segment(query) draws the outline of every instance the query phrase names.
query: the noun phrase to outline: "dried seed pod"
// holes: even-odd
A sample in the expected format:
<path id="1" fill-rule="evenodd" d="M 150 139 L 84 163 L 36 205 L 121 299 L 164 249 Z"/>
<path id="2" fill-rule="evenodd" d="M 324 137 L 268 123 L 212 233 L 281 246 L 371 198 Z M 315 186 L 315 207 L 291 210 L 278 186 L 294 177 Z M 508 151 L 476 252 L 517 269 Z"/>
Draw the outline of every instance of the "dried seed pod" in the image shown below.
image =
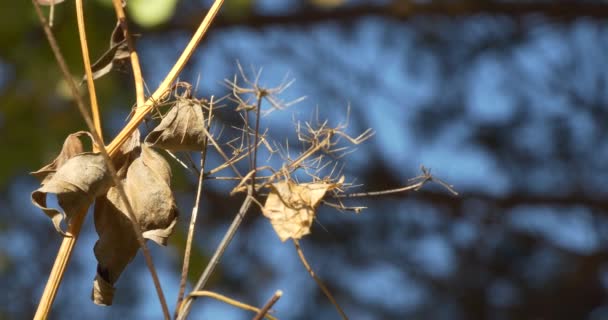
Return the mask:
<path id="1" fill-rule="evenodd" d="M 144 238 L 152 240 L 161 245 L 166 245 L 167 239 L 172 232 L 177 220 L 177 208 L 170 187 L 171 170 L 168 164 L 162 156 L 144 144 L 139 154 L 128 167 L 127 173 L 122 182 L 130 204 L 133 209 Z M 139 247 L 135 233 L 127 212 L 126 207 L 115 188 L 111 188 L 106 195 L 97 200 L 95 208 L 95 226 L 100 238 L 97 242 L 94 249 L 98 262 L 97 275 L 94 281 L 92 298 L 95 304 L 110 305 L 114 294 L 114 284 L 135 255 Z"/>
<path id="2" fill-rule="evenodd" d="M 119 179 L 124 179 L 127 173 L 128 168 L 135 158 L 139 156 L 141 143 L 140 140 L 140 132 L 137 128 L 128 140 L 123 143 L 119 149 L 117 153 L 113 158 L 113 163 L 117 171 L 117 175 Z"/>
<path id="3" fill-rule="evenodd" d="M 203 144 L 206 134 L 203 111 L 201 104 L 198 100 L 181 98 L 177 100 L 171 109 L 167 113 L 156 128 L 146 136 L 145 142 L 155 147 L 166 149 L 172 151 L 199 151 L 203 149 Z"/>
<path id="4" fill-rule="evenodd" d="M 96 197 L 106 193 L 112 184 L 112 180 L 105 162 L 101 154 L 93 153 L 82 153 L 69 159 L 51 176 L 43 182 L 42 186 L 31 194 L 32 203 L 43 210 L 51 219 L 57 231 L 65 236 L 65 232 L 61 229 L 61 222 L 65 221 L 68 225 L 72 216 L 85 209 L 91 204 Z M 46 205 L 47 193 L 56 194 L 59 206 L 63 209 L 63 211 L 53 208 L 48 208 Z"/>

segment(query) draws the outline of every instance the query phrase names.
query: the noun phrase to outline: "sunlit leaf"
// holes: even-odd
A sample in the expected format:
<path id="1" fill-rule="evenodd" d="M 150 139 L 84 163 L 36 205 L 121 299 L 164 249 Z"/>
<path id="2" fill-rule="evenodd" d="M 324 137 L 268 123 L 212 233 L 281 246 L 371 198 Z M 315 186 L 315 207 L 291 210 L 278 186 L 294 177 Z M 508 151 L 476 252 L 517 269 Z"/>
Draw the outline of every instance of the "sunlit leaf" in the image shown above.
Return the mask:
<path id="1" fill-rule="evenodd" d="M 270 221 L 274 229 L 281 241 L 285 241 L 290 238 L 299 239 L 303 236 L 310 233 L 310 228 L 314 219 L 318 205 L 327 192 L 340 186 L 342 180 L 336 183 L 321 182 L 313 183 L 306 183 L 298 184 L 288 180 L 272 184 L 271 190 L 263 209 L 263 213 Z"/>

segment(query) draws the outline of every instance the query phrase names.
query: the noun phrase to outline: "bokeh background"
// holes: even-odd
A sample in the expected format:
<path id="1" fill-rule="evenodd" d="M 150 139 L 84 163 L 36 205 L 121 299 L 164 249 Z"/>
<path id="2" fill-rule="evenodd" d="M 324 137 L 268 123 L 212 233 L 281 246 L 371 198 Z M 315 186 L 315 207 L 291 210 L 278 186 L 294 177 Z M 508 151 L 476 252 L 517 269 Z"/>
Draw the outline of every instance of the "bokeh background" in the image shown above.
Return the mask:
<path id="1" fill-rule="evenodd" d="M 608 319 L 608 228 L 606 190 L 608 178 L 607 109 L 608 95 L 608 3 L 601 1 L 455 1 L 227 0 L 219 17 L 180 78 L 198 84 L 197 96 L 224 96 L 229 91 L 221 82 L 237 73 L 237 60 L 247 70 L 263 68 L 261 83 L 276 86 L 287 76 L 297 80 L 281 97 L 287 100 L 307 95 L 307 99 L 280 114 L 262 120 L 273 140 L 295 139 L 293 118 L 310 121 L 315 111 L 335 124 L 344 121 L 350 104 L 350 134 L 372 127 L 377 134 L 342 161 L 345 175 L 371 191 L 402 186 L 424 165 L 461 192 L 457 197 L 431 184 L 418 192 L 355 201 L 370 208 L 359 215 L 323 208 L 310 236 L 301 241 L 308 259 L 348 314 L 357 319 Z M 29 174 L 54 158 L 67 134 L 86 128 L 69 94 L 29 1 L 14 1 L 0 5 L 0 256 L 0 319 L 27 319 L 33 315 L 61 240 L 47 218 L 30 203 L 29 195 L 38 185 Z M 337 313 L 306 272 L 290 243 L 282 243 L 257 210 L 247 218 L 207 288 L 255 305 L 262 305 L 277 288 L 285 292 L 274 310 L 283 319 L 336 319 Z M 92 250 L 96 237 L 90 214 L 52 311 L 52 319 L 161 318 L 160 307 L 140 253 L 122 276 L 112 308 L 94 306 L 89 298 L 96 263 Z M 210 1 L 156 1 L 130 0 L 128 6 L 147 85 L 153 90 L 168 71 L 209 7 Z M 213 181 L 207 183 L 197 230 L 190 280 L 196 281 L 243 198 L 228 198 L 229 183 Z M 174 186 L 182 214 L 180 223 L 167 248 L 151 247 L 170 306 L 174 306 L 188 221 L 195 192 L 195 178 L 174 164 Z M 124 124 L 134 100 L 131 72 L 127 67 L 96 81 L 107 141 L 112 138 Z M 56 7 L 54 29 L 73 74 L 79 78 L 83 72 L 72 0 Z M 93 57 L 105 51 L 116 19 L 108 1 L 86 1 L 87 32 Z M 249 319 L 251 314 L 206 298 L 195 301 L 191 319 Z M 218 117 L 217 127 L 229 128 L 238 117 Z"/>

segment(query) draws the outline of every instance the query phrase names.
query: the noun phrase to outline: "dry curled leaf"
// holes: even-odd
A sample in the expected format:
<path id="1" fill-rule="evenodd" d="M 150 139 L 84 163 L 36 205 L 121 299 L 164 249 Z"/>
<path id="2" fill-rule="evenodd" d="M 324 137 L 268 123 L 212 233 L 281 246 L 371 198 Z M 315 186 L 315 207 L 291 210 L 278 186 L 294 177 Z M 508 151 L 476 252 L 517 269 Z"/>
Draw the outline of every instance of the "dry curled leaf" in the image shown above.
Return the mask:
<path id="1" fill-rule="evenodd" d="M 45 179 L 41 187 L 32 193 L 31 197 L 33 204 L 42 209 L 45 214 L 50 217 L 57 231 L 65 236 L 65 233 L 61 227 L 61 222 L 64 221 L 69 224 L 72 217 L 76 214 L 89 206 L 96 197 L 106 193 L 112 184 L 112 180 L 105 162 L 101 154 L 93 153 L 81 153 L 67 160 L 49 179 Z M 48 208 L 46 202 L 48 193 L 56 195 L 58 204 L 63 211 L 53 208 Z"/>
<path id="2" fill-rule="evenodd" d="M 40 180 L 42 185 L 49 180 L 56 171 L 60 167 L 68 160 L 84 151 L 80 136 L 87 135 L 92 141 L 92 137 L 89 132 L 81 131 L 69 135 L 65 140 L 61 151 L 59 155 L 49 164 L 34 172 L 29 173 L 34 176 Z"/>
<path id="3" fill-rule="evenodd" d="M 161 148 L 173 151 L 199 151 L 203 149 L 203 144 L 206 132 L 202 107 L 199 101 L 192 99 L 179 99 L 165 116 L 157 127 L 146 137 L 145 142 L 150 144 L 155 147 Z"/>
<path id="4" fill-rule="evenodd" d="M 271 191 L 267 198 L 263 209 L 263 213 L 270 221 L 276 233 L 283 242 L 290 238 L 299 239 L 305 235 L 310 233 L 310 228 L 314 219 L 318 205 L 325 195 L 327 191 L 340 187 L 343 180 L 341 179 L 336 183 L 322 182 L 297 184 L 289 180 L 284 181 L 272 184 Z"/>
<path id="5" fill-rule="evenodd" d="M 174 198 L 169 185 L 171 176 L 170 167 L 162 156 L 147 146 L 143 145 L 139 154 L 130 164 L 122 183 L 144 237 L 162 245 L 166 245 L 167 239 L 172 232 L 177 220 L 178 214 Z M 120 198 L 116 188 L 112 187 L 106 195 L 97 199 L 94 212 L 96 230 L 100 237 L 95 246 L 94 251 L 98 261 L 97 273 L 93 286 L 92 298 L 95 303 L 101 305 L 111 305 L 114 292 L 114 284 L 138 251 L 139 245 L 125 205 Z"/>
<path id="6" fill-rule="evenodd" d="M 109 49 L 105 52 L 102 55 L 96 62 L 91 65 L 93 75 L 93 79 L 98 79 L 111 71 L 115 66 L 123 64 L 129 59 L 130 55 L 127 41 L 122 30 L 119 23 L 118 22 L 111 36 Z M 86 75 L 82 77 L 82 82 L 86 81 Z"/>

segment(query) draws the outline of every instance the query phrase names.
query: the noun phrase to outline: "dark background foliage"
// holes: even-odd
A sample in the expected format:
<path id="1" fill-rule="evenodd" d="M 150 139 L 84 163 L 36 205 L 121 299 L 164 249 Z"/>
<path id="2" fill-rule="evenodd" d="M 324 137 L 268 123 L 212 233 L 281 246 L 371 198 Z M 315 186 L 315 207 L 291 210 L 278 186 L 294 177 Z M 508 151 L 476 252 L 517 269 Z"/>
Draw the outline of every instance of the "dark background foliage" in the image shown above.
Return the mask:
<path id="1" fill-rule="evenodd" d="M 246 68 L 263 68 L 262 83 L 277 86 L 287 73 L 297 81 L 282 97 L 286 100 L 305 95 L 305 102 L 263 120 L 274 140 L 281 142 L 294 133 L 292 116 L 309 121 L 315 109 L 335 123 L 345 120 L 347 106 L 351 105 L 350 134 L 374 127 L 376 136 L 344 159 L 344 174 L 371 190 L 401 186 L 418 173 L 421 163 L 457 188 L 458 198 L 433 185 L 416 193 L 355 201 L 370 208 L 358 216 L 323 208 L 310 236 L 301 241 L 311 263 L 352 319 L 607 319 L 608 273 L 606 195 L 608 145 L 602 141 L 606 138 L 608 68 L 606 62 L 608 4 L 594 1 L 345 1 L 229 1 L 180 79 L 198 84 L 197 95 L 223 97 L 228 91 L 220 82 L 235 75 L 237 59 Z M 0 319 L 31 318 L 61 240 L 43 214 L 30 205 L 29 194 L 38 184 L 27 174 L 53 159 L 66 135 L 85 127 L 70 97 L 29 1 L 18 1 L 0 11 L 0 151 L 0 286 L 3 291 Z M 277 315 L 286 319 L 334 319 L 338 315 L 300 264 L 292 245 L 280 242 L 267 221 L 256 210 L 246 220 L 208 288 L 260 306 L 278 288 L 286 293 L 276 306 Z M 91 249 L 97 237 L 89 217 L 52 311 L 52 318 L 160 318 L 160 309 L 140 254 L 119 281 L 115 305 L 110 308 L 96 307 L 88 300 L 96 263 Z M 209 5 L 209 1 L 180 1 L 166 22 L 144 26 L 133 21 L 132 28 L 141 35 L 137 42 L 148 87 L 153 89 L 168 71 Z M 209 182 L 195 242 L 191 281 L 196 279 L 237 210 L 241 200 L 227 198 L 228 183 Z M 195 192 L 194 177 L 174 165 L 175 188 L 183 216 L 169 247 L 152 249 L 171 306 L 176 293 L 189 215 Z M 135 98 L 129 68 L 96 81 L 107 141 L 121 128 Z M 54 29 L 75 77 L 83 74 L 72 1 L 57 7 Z M 104 51 L 115 22 L 114 13 L 104 1 L 86 2 L 87 31 L 93 56 Z M 191 318 L 248 318 L 246 313 L 213 301 L 198 299 Z M 226 127 L 239 118 L 220 116 Z"/>

